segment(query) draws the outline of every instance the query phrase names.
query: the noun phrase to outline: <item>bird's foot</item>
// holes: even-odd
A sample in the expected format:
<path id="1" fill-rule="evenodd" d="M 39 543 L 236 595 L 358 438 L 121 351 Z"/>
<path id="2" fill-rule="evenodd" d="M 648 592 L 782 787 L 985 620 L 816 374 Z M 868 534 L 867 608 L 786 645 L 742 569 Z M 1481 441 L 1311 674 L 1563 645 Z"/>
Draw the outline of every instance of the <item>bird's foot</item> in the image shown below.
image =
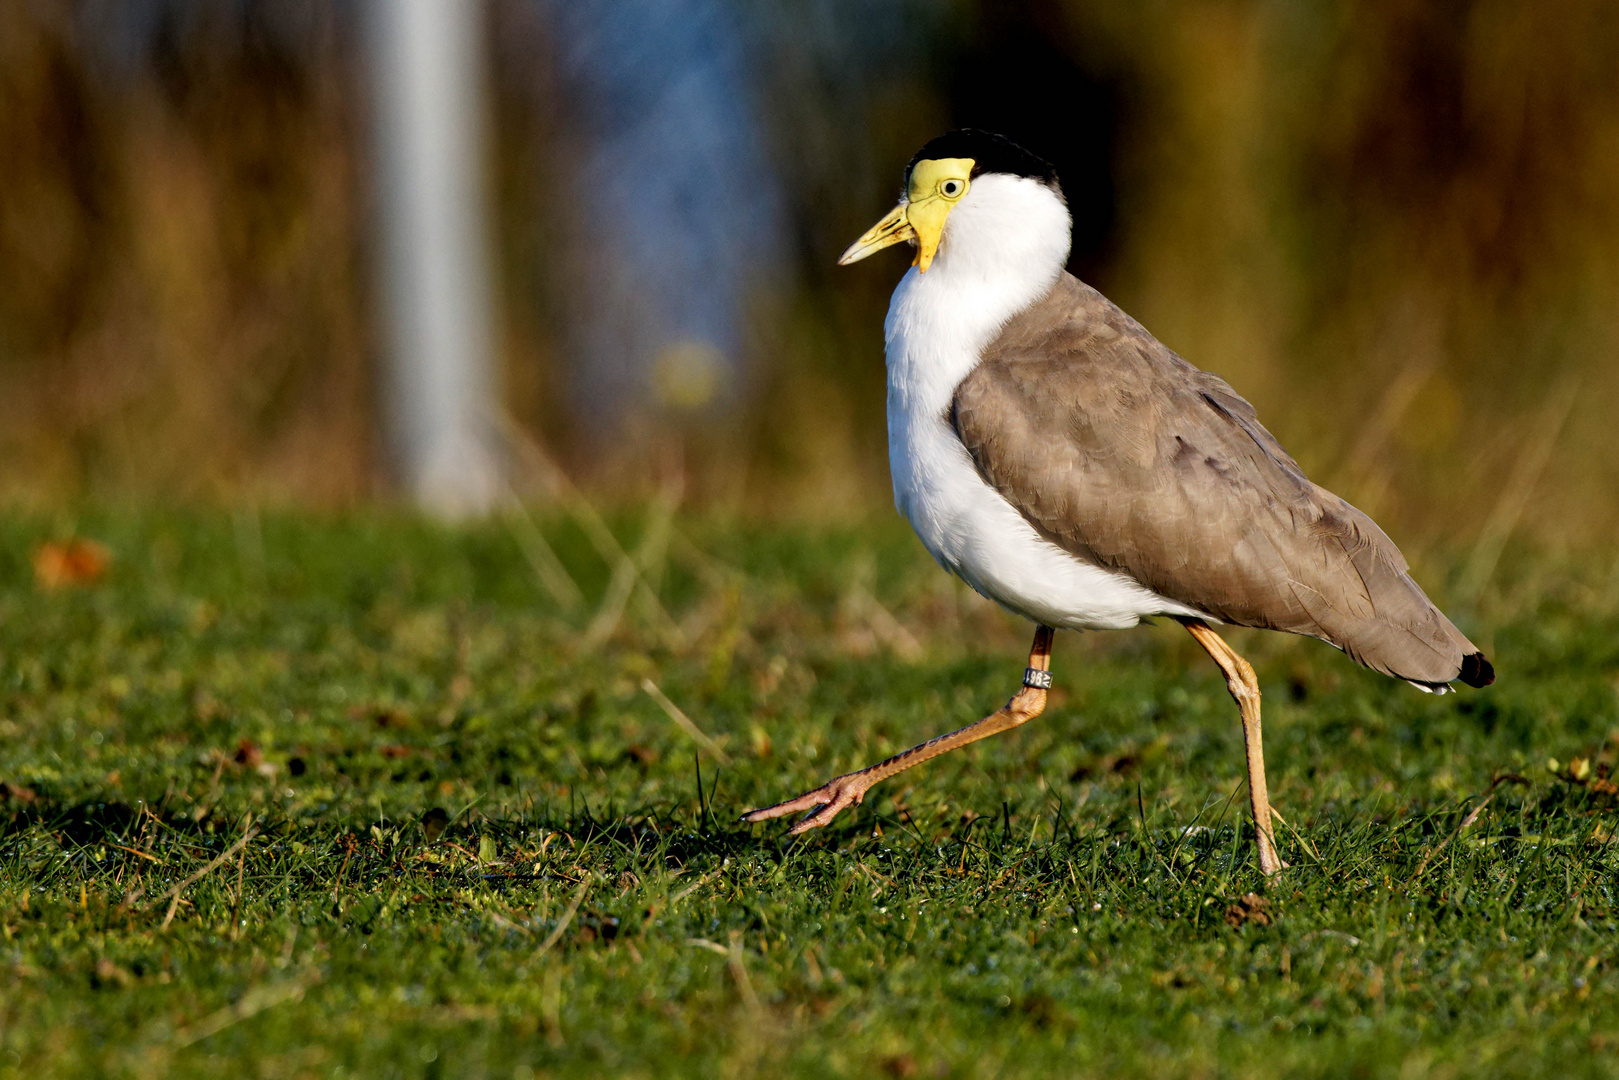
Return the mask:
<path id="1" fill-rule="evenodd" d="M 837 777 L 821 787 L 805 793 L 793 799 L 767 807 L 750 811 L 741 817 L 744 822 L 755 823 L 808 810 L 814 810 L 788 830 L 788 835 L 796 835 L 827 825 L 841 810 L 861 804 L 866 792 L 875 780 L 865 776 L 863 771 Z"/>

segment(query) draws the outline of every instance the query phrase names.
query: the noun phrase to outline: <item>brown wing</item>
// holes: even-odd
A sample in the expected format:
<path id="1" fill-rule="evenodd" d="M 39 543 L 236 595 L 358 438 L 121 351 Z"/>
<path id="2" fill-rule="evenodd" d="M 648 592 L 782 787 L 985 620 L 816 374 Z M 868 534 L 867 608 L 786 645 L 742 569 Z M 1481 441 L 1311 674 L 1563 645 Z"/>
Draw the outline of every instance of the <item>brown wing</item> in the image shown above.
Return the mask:
<path id="1" fill-rule="evenodd" d="M 950 420 L 983 476 L 1045 536 L 1079 558 L 1123 572 L 1155 592 L 1229 623 L 1305 634 L 1328 640 L 1368 667 L 1419 683 L 1444 684 L 1465 673 L 1481 679 L 1489 667 L 1477 650 L 1412 581 L 1401 553 L 1369 517 L 1311 481 L 1258 420 L 1252 406 L 1219 378 L 1190 366 L 1093 289 L 1064 273 L 1048 296 L 1010 322 L 955 393 Z"/>

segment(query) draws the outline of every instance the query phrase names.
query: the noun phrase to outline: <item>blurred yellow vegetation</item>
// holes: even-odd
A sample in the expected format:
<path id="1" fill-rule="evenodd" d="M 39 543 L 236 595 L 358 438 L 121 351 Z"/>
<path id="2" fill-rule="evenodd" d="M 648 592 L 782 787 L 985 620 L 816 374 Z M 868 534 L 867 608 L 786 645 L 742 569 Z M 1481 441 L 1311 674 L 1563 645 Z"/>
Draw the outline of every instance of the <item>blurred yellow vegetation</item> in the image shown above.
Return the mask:
<path id="1" fill-rule="evenodd" d="M 1512 535 L 1558 544 L 1600 541 L 1619 523 L 1619 198 L 1619 9 L 1603 0 L 1421 4 L 1391 0 L 1304 5 L 1206 0 L 1134 5 L 1029 0 L 1022 5 L 1065 54 L 1117 90 L 1116 211 L 1093 281 L 1187 359 L 1229 378 L 1313 476 L 1376 514 L 1407 547 L 1476 545 L 1488 563 Z M 103 496 L 273 500 L 341 506 L 385 491 L 374 409 L 363 124 L 353 42 L 329 24 L 297 56 L 207 29 L 173 40 L 162 64 L 123 83 L 102 75 L 59 4 L 0 4 L 0 423 L 0 497 L 40 503 Z M 887 502 L 879 322 L 898 266 L 830 274 L 833 251 L 884 209 L 910 149 L 954 120 L 944 90 L 925 69 L 873 87 L 863 128 L 841 132 L 863 172 L 793 200 L 818 216 L 795 289 L 762 298 L 750 340 L 758 378 L 736 417 L 684 421 L 692 497 L 790 514 L 862 513 Z M 527 220 L 541 201 L 519 197 L 538 171 L 566 169 L 563 150 L 526 144 L 538 127 L 509 87 L 525 74 L 496 67 L 494 102 L 504 350 L 511 416 L 599 495 L 650 489 L 668 441 L 628 438 L 602 452 L 556 404 L 568 359 L 516 246 L 555 226 Z M 672 352 L 657 385 L 686 408 L 713 395 L 702 366 Z M 1094 119 L 1050 102 L 1049 138 L 1087 140 Z M 963 38 L 991 8 L 956 3 Z"/>

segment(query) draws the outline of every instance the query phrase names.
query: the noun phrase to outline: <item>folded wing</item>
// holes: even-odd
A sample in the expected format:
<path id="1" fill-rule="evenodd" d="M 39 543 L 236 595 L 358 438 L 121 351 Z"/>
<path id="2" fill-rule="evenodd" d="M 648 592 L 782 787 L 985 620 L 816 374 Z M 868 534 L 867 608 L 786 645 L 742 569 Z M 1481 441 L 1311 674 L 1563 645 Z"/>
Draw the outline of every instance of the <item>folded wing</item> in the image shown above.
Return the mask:
<path id="1" fill-rule="evenodd" d="M 1010 322 L 955 393 L 949 420 L 984 478 L 1042 534 L 1077 557 L 1125 573 L 1153 591 L 1228 623 L 1311 635 L 1335 644 L 1367 667 L 1424 685 L 1440 686 L 1458 678 L 1480 686 L 1494 678 L 1487 661 L 1415 584 L 1398 549 L 1368 516 L 1313 483 L 1259 422 L 1252 406 L 1223 381 L 1186 363 L 1095 290 L 1064 273 L 1048 296 Z"/>

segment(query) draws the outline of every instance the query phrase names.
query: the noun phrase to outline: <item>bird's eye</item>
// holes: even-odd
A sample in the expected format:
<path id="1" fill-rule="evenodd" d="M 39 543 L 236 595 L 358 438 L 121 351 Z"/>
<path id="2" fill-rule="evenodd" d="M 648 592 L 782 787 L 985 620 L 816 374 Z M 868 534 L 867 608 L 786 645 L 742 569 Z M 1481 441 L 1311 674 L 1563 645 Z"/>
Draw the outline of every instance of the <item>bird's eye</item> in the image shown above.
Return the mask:
<path id="1" fill-rule="evenodd" d="M 962 181 L 955 179 L 947 179 L 940 186 L 940 191 L 946 198 L 954 198 L 962 194 L 964 190 L 964 185 Z"/>

